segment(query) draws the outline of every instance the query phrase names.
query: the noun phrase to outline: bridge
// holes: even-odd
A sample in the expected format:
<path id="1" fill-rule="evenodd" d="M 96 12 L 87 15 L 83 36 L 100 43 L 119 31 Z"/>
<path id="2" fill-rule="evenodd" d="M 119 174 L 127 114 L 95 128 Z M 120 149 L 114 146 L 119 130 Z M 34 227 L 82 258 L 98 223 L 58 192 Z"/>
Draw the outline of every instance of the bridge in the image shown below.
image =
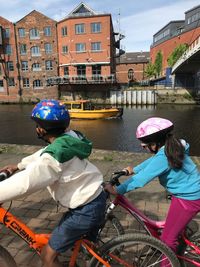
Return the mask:
<path id="1" fill-rule="evenodd" d="M 199 70 L 200 72 L 200 35 L 188 48 L 175 64 L 172 69 L 172 74 L 181 73 L 191 73 L 196 74 Z"/>
<path id="2" fill-rule="evenodd" d="M 189 46 L 187 50 L 184 53 L 174 65 L 172 69 L 172 74 L 174 74 L 174 87 L 180 87 L 188 89 L 191 89 L 195 97 L 195 94 L 198 99 L 199 99 L 200 95 L 200 36 L 197 37 Z"/>

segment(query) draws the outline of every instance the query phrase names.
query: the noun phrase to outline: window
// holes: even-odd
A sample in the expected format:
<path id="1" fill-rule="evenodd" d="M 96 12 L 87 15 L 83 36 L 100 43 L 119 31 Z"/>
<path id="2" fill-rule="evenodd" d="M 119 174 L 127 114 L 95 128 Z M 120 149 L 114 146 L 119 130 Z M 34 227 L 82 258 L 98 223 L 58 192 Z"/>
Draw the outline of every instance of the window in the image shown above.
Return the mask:
<path id="1" fill-rule="evenodd" d="M 5 64 L 7 64 L 7 70 L 10 71 L 14 71 L 14 68 L 13 61 L 9 61 Z"/>
<path id="2" fill-rule="evenodd" d="M 6 28 L 4 32 L 4 37 L 6 38 L 10 38 L 10 29 L 8 28 Z"/>
<path id="3" fill-rule="evenodd" d="M 101 42 L 92 42 L 91 44 L 91 48 L 92 52 L 97 51 L 101 51 Z"/>
<path id="4" fill-rule="evenodd" d="M 11 86 L 15 86 L 15 81 L 13 77 L 9 77 L 8 80 L 8 85 Z"/>
<path id="5" fill-rule="evenodd" d="M 63 36 L 67 36 L 67 27 L 62 27 L 61 30 L 61 35 Z"/>
<path id="6" fill-rule="evenodd" d="M 44 28 L 44 36 L 51 36 L 51 28 L 52 27 L 48 26 Z"/>
<path id="7" fill-rule="evenodd" d="M 42 87 L 42 83 L 41 80 L 37 79 L 39 80 L 34 80 L 33 83 L 33 88 L 41 88 Z"/>
<path id="8" fill-rule="evenodd" d="M 51 54 L 52 52 L 52 44 L 48 43 L 46 43 L 45 46 L 45 53 L 47 54 Z"/>
<path id="9" fill-rule="evenodd" d="M 31 86 L 30 85 L 29 78 L 23 78 L 23 87 L 27 88 Z"/>
<path id="10" fill-rule="evenodd" d="M 21 64 L 21 70 L 24 71 L 28 71 L 28 61 L 22 61 Z"/>
<path id="11" fill-rule="evenodd" d="M 3 80 L 0 80 L 0 92 L 3 92 L 4 90 L 3 84 Z"/>
<path id="12" fill-rule="evenodd" d="M 77 67 L 77 76 L 85 76 L 86 74 L 86 66 L 84 65 L 80 65 L 78 66 Z"/>
<path id="13" fill-rule="evenodd" d="M 91 32 L 93 33 L 97 33 L 101 32 L 101 23 L 100 22 L 98 23 L 91 23 Z"/>
<path id="14" fill-rule="evenodd" d="M 34 29 L 31 29 L 29 33 L 30 33 L 30 39 L 39 39 L 40 38 L 40 34 L 38 29 L 36 28 L 32 28 Z"/>
<path id="15" fill-rule="evenodd" d="M 68 52 L 68 46 L 62 46 L 62 52 L 63 54 L 67 54 Z"/>
<path id="16" fill-rule="evenodd" d="M 31 48 L 31 55 L 34 56 L 40 56 L 41 55 L 40 52 L 40 48 L 38 46 L 34 46 L 32 47 Z"/>
<path id="17" fill-rule="evenodd" d="M 64 75 L 67 76 L 69 75 L 69 70 L 68 66 L 64 66 Z"/>
<path id="18" fill-rule="evenodd" d="M 10 55 L 12 54 L 12 46 L 9 44 L 8 43 L 5 47 L 5 54 Z"/>
<path id="19" fill-rule="evenodd" d="M 75 33 L 77 34 L 81 34 L 85 33 L 85 24 L 76 24 L 75 27 Z"/>
<path id="20" fill-rule="evenodd" d="M 45 62 L 45 69 L 48 70 L 53 70 L 53 64 L 52 60 L 48 60 L 46 61 Z"/>
<path id="21" fill-rule="evenodd" d="M 25 29 L 24 28 L 20 28 L 19 27 L 18 32 L 20 38 L 25 37 Z"/>
<path id="22" fill-rule="evenodd" d="M 129 69 L 128 72 L 128 78 L 129 80 L 133 80 L 134 76 L 134 72 L 133 69 Z"/>
<path id="23" fill-rule="evenodd" d="M 32 66 L 32 71 L 41 71 L 41 67 L 39 63 L 33 63 Z"/>
<path id="24" fill-rule="evenodd" d="M 85 43 L 77 43 L 76 46 L 76 52 L 82 53 L 80 52 L 85 52 Z"/>
<path id="25" fill-rule="evenodd" d="M 26 44 L 20 44 L 20 54 L 22 55 L 26 55 L 27 51 L 27 49 Z"/>
<path id="26" fill-rule="evenodd" d="M 92 65 L 92 75 L 95 76 L 101 75 L 101 65 Z"/>

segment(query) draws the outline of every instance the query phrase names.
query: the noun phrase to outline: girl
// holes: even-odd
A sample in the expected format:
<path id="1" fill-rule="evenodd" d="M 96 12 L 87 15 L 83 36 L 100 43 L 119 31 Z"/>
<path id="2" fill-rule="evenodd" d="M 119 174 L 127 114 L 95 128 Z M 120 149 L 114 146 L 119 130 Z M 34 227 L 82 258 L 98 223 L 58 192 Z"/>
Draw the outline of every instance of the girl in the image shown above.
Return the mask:
<path id="1" fill-rule="evenodd" d="M 141 146 L 154 155 L 139 165 L 133 168 L 129 166 L 125 169 L 128 175 L 132 174 L 132 176 L 122 184 L 115 188 L 108 184 L 106 185 L 105 189 L 113 194 L 124 194 L 132 190 L 142 187 L 158 176 L 161 185 L 172 194 L 172 199 L 166 220 L 166 224 L 162 234 L 161 238 L 170 248 L 176 252 L 178 236 L 195 215 L 200 211 L 200 174 L 195 164 L 189 156 L 189 145 L 183 140 L 179 140 L 175 138 L 172 131 L 174 127 L 172 122 L 163 118 L 154 117 L 144 121 L 137 127 L 136 136 L 141 142 Z"/>

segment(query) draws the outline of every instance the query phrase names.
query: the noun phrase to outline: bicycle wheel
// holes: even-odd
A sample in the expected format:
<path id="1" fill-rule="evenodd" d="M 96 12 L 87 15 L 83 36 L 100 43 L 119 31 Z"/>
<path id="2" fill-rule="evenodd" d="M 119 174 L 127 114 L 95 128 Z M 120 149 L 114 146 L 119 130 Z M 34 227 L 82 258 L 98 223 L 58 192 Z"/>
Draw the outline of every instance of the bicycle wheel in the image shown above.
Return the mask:
<path id="1" fill-rule="evenodd" d="M 103 227 L 100 231 L 98 235 L 98 241 L 99 241 L 104 244 L 105 243 L 112 239 L 116 237 L 124 234 L 125 232 L 123 227 L 120 222 L 118 218 L 113 215 L 109 214 L 106 219 L 105 223 Z"/>
<path id="2" fill-rule="evenodd" d="M 11 255 L 4 247 L 0 246 L 0 267 L 17 267 L 17 266 L 15 261 Z"/>
<path id="3" fill-rule="evenodd" d="M 103 246 L 99 250 L 100 256 L 109 262 L 110 266 L 114 267 L 123 266 L 146 267 L 150 266 L 159 267 L 163 266 L 176 267 L 180 266 L 179 262 L 176 256 L 172 250 L 159 240 L 151 236 L 143 234 L 125 234 L 114 239 L 110 241 Z M 90 267 L 99 267 L 104 265 L 98 261 L 94 256 L 90 262 Z"/>

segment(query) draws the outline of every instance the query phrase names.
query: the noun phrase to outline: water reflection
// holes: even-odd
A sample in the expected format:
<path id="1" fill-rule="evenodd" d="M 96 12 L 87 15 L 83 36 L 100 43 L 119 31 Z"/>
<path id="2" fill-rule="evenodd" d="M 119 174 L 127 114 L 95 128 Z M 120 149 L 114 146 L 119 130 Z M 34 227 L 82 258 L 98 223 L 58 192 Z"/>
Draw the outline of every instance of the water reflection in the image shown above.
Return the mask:
<path id="1" fill-rule="evenodd" d="M 167 118 L 173 121 L 176 127 L 175 130 L 176 135 L 180 138 L 185 138 L 191 145 L 191 154 L 200 156 L 200 106 L 190 105 L 159 105 L 155 106 L 141 106 L 143 107 L 129 106 L 124 108 L 124 114 L 122 119 L 98 120 L 72 120 L 71 124 L 71 128 L 81 131 L 87 135 L 93 142 L 95 148 L 113 150 L 127 151 L 142 152 L 139 143 L 135 138 L 135 133 L 137 125 L 143 120 L 152 116 L 158 116 Z M 38 145 L 44 144 L 36 138 L 34 123 L 30 119 L 30 114 L 33 106 L 25 105 L 0 105 L 0 122 L 1 128 L 0 143 L 10 143 Z"/>

